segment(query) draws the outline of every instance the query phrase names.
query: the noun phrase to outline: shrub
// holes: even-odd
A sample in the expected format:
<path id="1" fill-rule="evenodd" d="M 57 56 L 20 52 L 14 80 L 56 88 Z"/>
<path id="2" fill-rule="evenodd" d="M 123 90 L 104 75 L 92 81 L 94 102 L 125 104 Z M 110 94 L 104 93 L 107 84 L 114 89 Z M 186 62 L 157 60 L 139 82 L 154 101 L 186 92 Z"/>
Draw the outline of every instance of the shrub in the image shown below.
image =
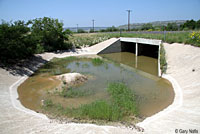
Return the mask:
<path id="1" fill-rule="evenodd" d="M 30 55 L 34 54 L 37 47 L 37 43 L 36 41 L 30 33 L 30 29 L 28 27 L 24 22 L 25 21 L 16 21 L 13 23 L 8 23 L 2 22 L 2 24 L 0 26 L 0 52 L 1 50 L 0 56 L 0 60 L 3 62 L 9 62 L 10 58 L 11 60 L 16 59 L 14 60 L 25 58 Z"/>
<path id="2" fill-rule="evenodd" d="M 63 29 L 63 23 L 60 23 L 57 19 L 53 19 L 45 17 L 43 18 L 42 18 L 31 20 L 26 23 L 23 21 L 15 21 L 14 23 L 8 22 L 10 23 L 2 22 L 0 25 L 0 59 L 3 63 L 12 61 L 12 62 L 16 60 L 26 58 L 36 53 L 40 53 L 46 51 L 52 51 L 64 49 L 68 49 L 72 47 L 72 44 L 66 42 L 68 39 L 69 35 L 71 35 L 71 31 Z"/>
<path id="3" fill-rule="evenodd" d="M 82 29 L 78 29 L 77 33 L 85 33 L 87 32 Z"/>
<path id="4" fill-rule="evenodd" d="M 58 19 L 54 19 L 46 17 L 42 18 L 40 18 L 32 20 L 29 21 L 28 24 L 31 24 L 31 33 L 32 35 L 44 49 L 46 51 L 52 51 L 64 49 L 68 49 L 71 48 L 71 45 L 66 43 L 65 41 L 68 40 L 68 37 L 70 34 L 68 30 L 64 30 L 63 27 L 63 23 L 59 22 Z"/>
<path id="5" fill-rule="evenodd" d="M 192 32 L 189 36 L 190 39 L 192 44 L 193 44 L 200 47 L 200 31 L 198 32 Z"/>

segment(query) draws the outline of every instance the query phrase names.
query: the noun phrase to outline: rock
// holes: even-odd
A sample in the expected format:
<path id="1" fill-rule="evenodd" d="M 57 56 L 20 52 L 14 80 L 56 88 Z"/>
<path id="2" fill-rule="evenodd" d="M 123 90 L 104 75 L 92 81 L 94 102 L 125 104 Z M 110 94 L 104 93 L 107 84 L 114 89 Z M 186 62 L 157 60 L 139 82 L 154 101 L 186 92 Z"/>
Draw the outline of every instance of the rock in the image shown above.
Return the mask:
<path id="1" fill-rule="evenodd" d="M 41 100 L 41 106 L 44 106 L 44 100 Z"/>

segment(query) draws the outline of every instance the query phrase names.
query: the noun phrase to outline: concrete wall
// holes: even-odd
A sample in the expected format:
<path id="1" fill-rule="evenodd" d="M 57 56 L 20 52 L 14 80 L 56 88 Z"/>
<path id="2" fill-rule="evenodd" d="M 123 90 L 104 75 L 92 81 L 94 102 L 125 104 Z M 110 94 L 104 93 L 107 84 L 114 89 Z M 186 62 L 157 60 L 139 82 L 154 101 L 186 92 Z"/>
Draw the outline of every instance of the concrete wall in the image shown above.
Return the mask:
<path id="1" fill-rule="evenodd" d="M 120 41 L 128 42 L 132 42 L 144 44 L 155 45 L 159 46 L 161 44 L 161 40 L 150 39 L 138 38 L 128 38 L 122 37 L 121 36 Z"/>
<path id="2" fill-rule="evenodd" d="M 112 53 L 121 52 L 122 51 L 121 47 L 121 43 L 120 40 L 118 40 L 116 41 L 106 48 L 98 53 L 99 54 L 105 54 Z"/>

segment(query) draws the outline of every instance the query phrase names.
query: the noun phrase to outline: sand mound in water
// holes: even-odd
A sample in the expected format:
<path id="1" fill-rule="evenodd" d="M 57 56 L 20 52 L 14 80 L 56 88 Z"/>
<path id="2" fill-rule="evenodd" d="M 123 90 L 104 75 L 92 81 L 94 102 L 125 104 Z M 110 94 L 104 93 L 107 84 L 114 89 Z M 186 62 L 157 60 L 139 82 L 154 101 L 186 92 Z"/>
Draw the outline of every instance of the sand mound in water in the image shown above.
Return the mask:
<path id="1" fill-rule="evenodd" d="M 83 83 L 88 80 L 88 77 L 83 75 L 79 73 L 68 73 L 64 74 L 57 76 L 57 78 L 63 81 L 68 85 L 75 85 Z"/>

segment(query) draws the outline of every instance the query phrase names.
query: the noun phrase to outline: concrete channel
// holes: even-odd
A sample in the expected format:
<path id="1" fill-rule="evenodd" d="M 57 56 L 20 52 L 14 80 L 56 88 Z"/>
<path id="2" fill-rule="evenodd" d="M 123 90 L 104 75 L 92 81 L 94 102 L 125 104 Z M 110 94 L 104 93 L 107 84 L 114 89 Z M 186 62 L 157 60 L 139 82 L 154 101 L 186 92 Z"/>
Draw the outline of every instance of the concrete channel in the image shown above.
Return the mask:
<path id="1" fill-rule="evenodd" d="M 166 76 L 171 77 L 170 81 L 174 88 L 176 94 L 175 98 L 174 103 L 164 110 L 153 116 L 146 119 L 138 125 L 143 127 L 145 129 L 144 133 L 152 134 L 153 133 L 175 133 L 176 131 L 181 132 L 180 130 L 195 130 L 197 134 L 200 130 L 200 106 L 198 102 L 200 101 L 199 92 L 200 87 L 199 83 L 200 75 L 200 67 L 199 69 L 200 61 L 199 59 L 200 55 L 200 49 L 196 47 L 188 45 L 178 44 L 176 43 L 171 45 L 171 44 L 164 43 L 167 55 L 168 68 Z M 48 119 L 40 118 L 39 113 L 33 112 L 35 113 L 29 113 L 27 108 L 22 109 L 13 103 L 18 102 L 17 96 L 13 95 L 13 91 L 17 93 L 17 86 L 21 83 L 27 78 L 27 73 L 22 76 L 12 75 L 10 71 L 0 68 L 0 95 L 1 93 L 0 102 L 0 125 L 0 133 L 4 134 L 5 133 L 13 134 L 20 133 L 89 133 L 120 133 L 140 133 L 133 129 L 133 130 L 125 128 L 108 126 L 99 126 L 90 124 L 64 123 L 58 123 Z M 71 52 L 66 52 L 61 54 L 49 53 L 39 54 L 43 59 L 48 60 L 52 59 L 54 57 L 58 57 L 60 58 L 68 56 L 74 56 L 88 54 L 96 54 L 109 47 L 112 43 L 114 45 L 118 41 L 119 45 L 123 43 L 122 39 L 113 38 L 93 46 L 89 48 L 83 49 L 81 51 Z M 27 68 L 22 68 L 27 70 L 31 75 L 33 71 Z M 34 67 L 37 65 L 41 64 L 40 62 L 32 66 Z M 195 68 L 194 72 L 191 71 Z"/>

